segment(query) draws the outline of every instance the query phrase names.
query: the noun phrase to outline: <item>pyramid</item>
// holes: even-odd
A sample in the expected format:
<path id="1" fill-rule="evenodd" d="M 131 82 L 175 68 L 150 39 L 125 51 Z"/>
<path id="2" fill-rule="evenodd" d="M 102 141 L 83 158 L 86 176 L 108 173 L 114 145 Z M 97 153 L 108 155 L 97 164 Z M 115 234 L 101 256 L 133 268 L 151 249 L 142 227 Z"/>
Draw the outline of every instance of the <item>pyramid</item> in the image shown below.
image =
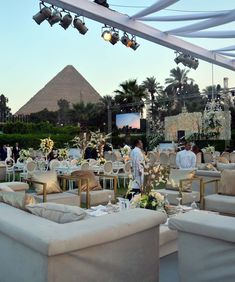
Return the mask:
<path id="1" fill-rule="evenodd" d="M 55 111 L 59 109 L 57 103 L 59 99 L 64 99 L 70 102 L 70 106 L 77 103 L 81 102 L 88 103 L 88 102 L 95 103 L 99 102 L 101 96 L 89 83 L 72 65 L 68 65 L 51 80 L 38 92 L 23 106 L 16 112 L 16 115 L 25 115 L 38 112 L 46 108 L 50 111 Z"/>

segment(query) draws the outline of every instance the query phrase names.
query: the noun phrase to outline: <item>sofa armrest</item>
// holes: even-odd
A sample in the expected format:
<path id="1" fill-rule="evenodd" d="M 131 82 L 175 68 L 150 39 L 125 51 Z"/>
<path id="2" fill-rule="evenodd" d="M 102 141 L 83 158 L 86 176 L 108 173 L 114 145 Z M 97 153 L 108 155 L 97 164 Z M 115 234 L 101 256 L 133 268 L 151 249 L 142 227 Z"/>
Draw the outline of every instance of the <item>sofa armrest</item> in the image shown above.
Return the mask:
<path id="1" fill-rule="evenodd" d="M 210 237 L 216 239 L 227 241 L 235 243 L 235 220 L 233 217 L 223 216 L 217 214 L 211 213 L 204 211 L 192 211 L 185 213 L 173 218 L 173 217 L 169 219 L 169 228 L 175 230 L 182 232 L 190 233 L 206 237 Z"/>
<path id="2" fill-rule="evenodd" d="M 47 191 L 46 189 L 47 183 L 34 180 L 30 179 L 25 179 L 23 180 L 29 184 L 38 184 L 43 186 L 43 202 L 46 202 L 47 200 Z"/>
<path id="3" fill-rule="evenodd" d="M 202 186 L 200 192 L 200 201 L 202 209 L 205 209 L 205 202 L 204 198 L 205 194 L 205 190 L 207 186 L 206 185 L 211 183 L 215 183 L 216 187 L 216 188 L 215 192 L 218 193 L 218 187 L 220 180 L 221 179 L 212 179 L 214 180 L 209 180 L 202 183 Z"/>

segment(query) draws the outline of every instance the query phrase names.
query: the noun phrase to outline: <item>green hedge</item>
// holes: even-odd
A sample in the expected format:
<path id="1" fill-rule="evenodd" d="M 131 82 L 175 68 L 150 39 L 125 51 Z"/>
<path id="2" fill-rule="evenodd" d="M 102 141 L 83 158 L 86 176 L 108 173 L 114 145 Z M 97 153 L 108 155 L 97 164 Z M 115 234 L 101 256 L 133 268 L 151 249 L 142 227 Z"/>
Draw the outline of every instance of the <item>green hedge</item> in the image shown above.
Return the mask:
<path id="1" fill-rule="evenodd" d="M 75 126 L 56 126 L 48 122 L 33 123 L 17 122 L 9 122 L 5 124 L 4 123 L 2 130 L 4 134 L 50 134 L 48 135 L 57 134 L 65 134 L 70 135 L 68 134 L 74 135 L 78 134 L 80 130 L 79 127 Z"/>
<path id="2" fill-rule="evenodd" d="M 65 147 L 65 143 L 69 142 L 70 141 L 74 138 L 75 134 L 71 135 L 65 134 L 50 134 L 52 135 L 44 134 L 0 134 L 0 146 L 3 146 L 4 144 L 8 144 L 12 146 L 17 142 L 18 142 L 21 148 L 31 148 L 38 149 L 40 144 L 40 139 L 46 138 L 49 137 L 55 142 L 55 147 L 57 148 L 61 148 Z"/>

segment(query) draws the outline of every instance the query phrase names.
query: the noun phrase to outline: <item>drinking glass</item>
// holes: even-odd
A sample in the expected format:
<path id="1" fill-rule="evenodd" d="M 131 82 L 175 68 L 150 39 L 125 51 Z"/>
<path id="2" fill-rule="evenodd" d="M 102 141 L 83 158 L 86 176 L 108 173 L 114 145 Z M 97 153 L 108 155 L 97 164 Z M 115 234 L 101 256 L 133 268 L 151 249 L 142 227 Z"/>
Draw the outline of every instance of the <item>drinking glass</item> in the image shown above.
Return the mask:
<path id="1" fill-rule="evenodd" d="M 194 194 L 193 198 L 193 202 L 191 203 L 191 207 L 193 210 L 198 209 L 198 208 L 197 204 L 195 200 L 196 200 L 196 196 Z"/>
<path id="2" fill-rule="evenodd" d="M 181 203 L 182 197 L 178 197 L 176 198 L 178 202 L 177 208 L 176 206 L 177 213 L 179 213 L 183 212 L 183 207 L 182 209 Z"/>
<path id="3" fill-rule="evenodd" d="M 167 197 L 168 197 L 168 194 L 165 194 L 164 200 L 165 202 L 165 206 L 169 206 L 170 205 L 169 201 Z"/>

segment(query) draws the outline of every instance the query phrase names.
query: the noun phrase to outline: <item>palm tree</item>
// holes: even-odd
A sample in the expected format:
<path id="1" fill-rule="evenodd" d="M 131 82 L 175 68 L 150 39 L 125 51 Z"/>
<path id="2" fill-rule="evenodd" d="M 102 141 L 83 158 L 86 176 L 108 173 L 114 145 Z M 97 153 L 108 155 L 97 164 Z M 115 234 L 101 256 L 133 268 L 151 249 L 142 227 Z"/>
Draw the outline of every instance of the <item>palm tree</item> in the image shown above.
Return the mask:
<path id="1" fill-rule="evenodd" d="M 142 87 L 148 91 L 150 95 L 151 99 L 151 108 L 152 116 L 153 120 L 155 118 L 154 111 L 154 101 L 155 99 L 154 94 L 162 94 L 163 88 L 162 90 L 162 86 L 160 86 L 160 83 L 156 81 L 156 78 L 152 76 L 153 77 L 147 77 L 142 83 Z"/>
<path id="2" fill-rule="evenodd" d="M 189 90 L 189 86 L 188 82 L 190 81 L 193 82 L 193 79 L 187 77 L 189 70 L 184 69 L 180 69 L 179 67 L 172 69 L 170 71 L 170 78 L 166 78 L 165 81 L 166 84 L 168 84 L 165 90 L 168 96 L 173 96 L 174 99 L 173 104 L 173 109 L 176 109 L 178 105 L 178 102 L 177 95 L 183 95 L 187 94 Z"/>
<path id="3" fill-rule="evenodd" d="M 135 79 L 131 79 L 124 82 L 119 85 L 121 89 L 115 90 L 114 93 L 116 93 L 115 99 L 115 103 L 120 105 L 121 106 L 126 104 L 130 104 L 131 105 L 125 107 L 125 111 L 132 111 L 130 112 L 137 111 L 141 111 L 141 113 L 144 106 L 143 99 L 146 99 L 147 95 L 146 91 L 143 87 L 143 86 L 137 84 L 137 80 Z"/>

